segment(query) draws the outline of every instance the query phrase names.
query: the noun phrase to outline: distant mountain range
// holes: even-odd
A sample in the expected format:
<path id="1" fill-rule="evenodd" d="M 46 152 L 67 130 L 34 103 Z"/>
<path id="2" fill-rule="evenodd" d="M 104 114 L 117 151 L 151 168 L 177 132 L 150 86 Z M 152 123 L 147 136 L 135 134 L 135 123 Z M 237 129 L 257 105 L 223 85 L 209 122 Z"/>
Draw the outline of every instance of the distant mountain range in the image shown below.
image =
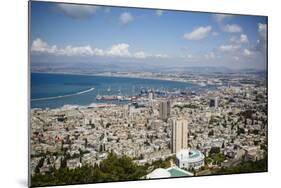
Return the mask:
<path id="1" fill-rule="evenodd" d="M 225 67 L 200 66 L 180 67 L 163 66 L 146 64 L 142 63 L 143 64 L 119 63 L 79 63 L 45 63 L 39 62 L 41 63 L 31 63 L 31 72 L 55 72 L 76 73 L 80 73 L 89 74 L 97 72 L 164 72 L 171 73 L 175 72 L 184 73 L 238 73 L 266 73 L 266 70 L 250 69 L 233 69 Z"/>

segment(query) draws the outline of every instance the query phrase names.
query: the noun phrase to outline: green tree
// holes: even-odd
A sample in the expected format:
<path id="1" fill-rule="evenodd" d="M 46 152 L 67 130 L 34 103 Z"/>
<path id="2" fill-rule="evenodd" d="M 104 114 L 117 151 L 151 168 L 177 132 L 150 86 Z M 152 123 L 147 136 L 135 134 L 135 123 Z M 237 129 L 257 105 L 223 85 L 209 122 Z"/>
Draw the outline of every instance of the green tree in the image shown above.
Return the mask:
<path id="1" fill-rule="evenodd" d="M 220 153 L 220 148 L 218 147 L 212 147 L 210 150 L 210 154 L 213 154 Z"/>

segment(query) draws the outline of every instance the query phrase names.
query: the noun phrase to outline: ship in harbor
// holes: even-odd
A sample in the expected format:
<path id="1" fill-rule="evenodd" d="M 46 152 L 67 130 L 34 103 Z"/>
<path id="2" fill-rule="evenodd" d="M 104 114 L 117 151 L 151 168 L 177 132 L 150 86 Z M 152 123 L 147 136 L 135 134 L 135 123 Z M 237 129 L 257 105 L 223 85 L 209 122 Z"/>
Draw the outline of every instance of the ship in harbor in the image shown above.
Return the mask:
<path id="1" fill-rule="evenodd" d="M 118 101 L 116 100 L 121 101 L 131 101 L 133 97 L 127 96 L 112 95 L 108 95 L 100 96 L 102 95 L 97 95 L 96 98 L 96 100 L 105 101 Z"/>
<path id="2" fill-rule="evenodd" d="M 117 100 L 117 96 L 112 95 L 111 97 L 111 95 L 107 95 L 101 96 L 102 95 L 97 95 L 96 98 L 96 100 L 105 100 L 109 101 L 113 100 Z"/>
<path id="3" fill-rule="evenodd" d="M 97 95 L 96 98 L 97 101 L 134 101 L 139 99 L 140 98 L 145 97 L 149 97 L 149 95 L 151 92 L 153 96 L 162 97 L 168 97 L 183 96 L 192 95 L 196 95 L 195 91 L 188 91 L 184 90 L 174 89 L 171 91 L 166 90 L 162 88 L 162 89 L 153 90 L 151 89 L 146 89 L 142 88 L 140 91 L 140 93 L 134 96 L 123 96 L 120 90 L 118 90 L 119 92 L 119 94 L 115 95 Z"/>

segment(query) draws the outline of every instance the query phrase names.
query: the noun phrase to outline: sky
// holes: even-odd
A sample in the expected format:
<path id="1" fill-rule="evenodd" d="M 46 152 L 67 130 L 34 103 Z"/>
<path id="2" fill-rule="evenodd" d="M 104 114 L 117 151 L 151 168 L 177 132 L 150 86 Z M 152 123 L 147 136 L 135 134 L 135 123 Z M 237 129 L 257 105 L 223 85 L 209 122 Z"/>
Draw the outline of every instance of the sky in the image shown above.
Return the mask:
<path id="1" fill-rule="evenodd" d="M 179 11 L 100 6 L 69 4 L 42 2 L 31 2 L 30 30 L 31 32 L 30 42 L 31 64 L 50 63 L 50 64 L 73 63 L 77 64 L 85 62 L 95 65 L 95 63 L 103 64 L 114 63 L 117 65 L 139 65 L 165 67 L 224 67 L 234 69 L 253 69 L 266 70 L 267 28 L 267 18 L 262 16 L 251 16 Z"/>

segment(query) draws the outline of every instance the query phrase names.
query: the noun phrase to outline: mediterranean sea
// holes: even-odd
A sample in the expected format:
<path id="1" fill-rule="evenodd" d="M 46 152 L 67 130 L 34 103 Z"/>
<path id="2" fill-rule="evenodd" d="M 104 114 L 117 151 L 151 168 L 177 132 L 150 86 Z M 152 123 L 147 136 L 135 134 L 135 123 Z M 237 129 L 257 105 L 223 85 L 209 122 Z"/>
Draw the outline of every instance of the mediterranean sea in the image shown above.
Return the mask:
<path id="1" fill-rule="evenodd" d="M 79 75 L 60 74 L 40 73 L 31 73 L 31 108 L 58 108 L 67 105 L 79 105 L 83 106 L 92 104 L 93 103 L 105 103 L 105 101 L 100 101 L 96 100 L 96 95 L 112 95 L 135 96 L 140 94 L 143 90 L 166 91 L 170 92 L 183 91 L 197 91 L 203 88 L 201 86 L 183 82 L 151 79 L 116 77 L 105 76 Z M 116 103 L 119 101 L 106 101 L 106 103 Z"/>

